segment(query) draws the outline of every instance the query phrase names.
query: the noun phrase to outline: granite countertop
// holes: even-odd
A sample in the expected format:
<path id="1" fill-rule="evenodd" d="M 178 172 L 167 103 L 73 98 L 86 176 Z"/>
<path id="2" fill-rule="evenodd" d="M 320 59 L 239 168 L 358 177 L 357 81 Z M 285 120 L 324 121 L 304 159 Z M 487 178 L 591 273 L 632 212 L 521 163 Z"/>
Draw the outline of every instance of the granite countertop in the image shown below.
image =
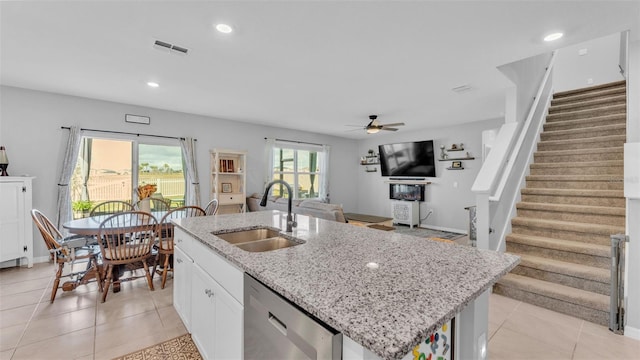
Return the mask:
<path id="1" fill-rule="evenodd" d="M 244 251 L 210 233 L 233 229 L 263 226 L 285 229 L 286 213 L 277 211 L 264 211 L 251 213 L 179 219 L 175 224 L 272 289 L 319 319 L 384 359 L 400 359 L 518 264 L 519 258 L 513 255 L 487 251 L 400 234 L 339 223 L 298 215 L 298 226 L 291 235 L 305 241 L 304 244 L 269 252 L 255 253 Z M 379 268 L 366 267 L 371 262 L 377 263 Z"/>

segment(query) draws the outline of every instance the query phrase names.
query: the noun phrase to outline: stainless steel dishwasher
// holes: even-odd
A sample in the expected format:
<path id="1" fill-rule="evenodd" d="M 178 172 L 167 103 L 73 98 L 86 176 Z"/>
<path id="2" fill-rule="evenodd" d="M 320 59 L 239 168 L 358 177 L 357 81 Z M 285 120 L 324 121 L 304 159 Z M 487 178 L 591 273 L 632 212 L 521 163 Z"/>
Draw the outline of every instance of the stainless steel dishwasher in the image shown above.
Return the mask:
<path id="1" fill-rule="evenodd" d="M 324 324 L 285 299 L 249 275 L 244 274 L 244 359 L 279 359 L 340 359 L 342 351 L 342 334 Z"/>

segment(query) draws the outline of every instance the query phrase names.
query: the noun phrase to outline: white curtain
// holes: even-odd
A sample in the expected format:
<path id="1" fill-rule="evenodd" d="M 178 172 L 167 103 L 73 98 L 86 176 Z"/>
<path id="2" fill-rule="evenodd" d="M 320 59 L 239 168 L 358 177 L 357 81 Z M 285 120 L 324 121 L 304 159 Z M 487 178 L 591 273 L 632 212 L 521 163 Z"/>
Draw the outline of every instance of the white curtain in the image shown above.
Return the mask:
<path id="1" fill-rule="evenodd" d="M 276 145 L 276 139 L 266 138 L 265 157 L 265 177 L 264 179 L 263 190 L 269 182 L 273 180 L 274 158 L 274 152 Z"/>
<path id="2" fill-rule="evenodd" d="M 71 203 L 71 194 L 70 183 L 72 175 L 76 165 L 82 137 L 82 132 L 78 126 L 71 126 L 70 128 L 68 141 L 58 184 L 57 215 L 56 220 L 57 228 L 63 230 L 62 224 L 71 220 L 72 220 Z"/>
<path id="3" fill-rule="evenodd" d="M 322 151 L 319 155 L 320 160 L 320 171 L 321 175 L 319 181 L 320 181 L 319 198 L 326 203 L 330 203 L 329 184 L 329 169 L 330 149 L 330 145 L 322 145 Z"/>
<path id="4" fill-rule="evenodd" d="M 185 205 L 191 205 L 200 206 L 200 196 L 199 181 L 196 164 L 195 149 L 195 140 L 192 138 L 185 138 L 179 140 L 186 169 L 185 174 L 186 188 L 185 201 Z"/>

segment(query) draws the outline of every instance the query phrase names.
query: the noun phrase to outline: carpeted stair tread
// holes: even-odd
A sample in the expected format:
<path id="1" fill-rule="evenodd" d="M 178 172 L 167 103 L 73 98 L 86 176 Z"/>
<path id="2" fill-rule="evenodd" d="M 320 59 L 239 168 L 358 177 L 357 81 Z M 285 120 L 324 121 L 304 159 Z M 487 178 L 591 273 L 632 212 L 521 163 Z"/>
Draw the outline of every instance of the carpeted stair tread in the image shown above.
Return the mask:
<path id="1" fill-rule="evenodd" d="M 567 150 L 576 145 L 581 145 L 584 147 L 592 147 L 603 148 L 619 146 L 623 146 L 626 140 L 626 135 L 609 135 L 607 136 L 598 136 L 579 138 L 575 138 L 560 140 L 555 139 L 553 140 L 543 140 L 538 143 L 538 149 L 545 147 L 553 147 L 565 146 Z"/>
<path id="2" fill-rule="evenodd" d="M 549 109 L 549 113 L 557 113 L 567 111 L 574 111 L 579 110 L 592 109 L 607 106 L 614 104 L 622 104 L 626 103 L 626 96 L 623 92 L 622 94 L 603 97 L 599 97 L 594 99 L 587 99 L 583 101 L 552 105 Z"/>
<path id="3" fill-rule="evenodd" d="M 551 298 L 557 299 L 580 306 L 605 312 L 609 312 L 609 296 L 602 295 L 587 291 L 582 290 L 567 286 L 544 281 L 514 274 L 509 273 L 497 282 L 504 286 L 519 288 L 526 291 L 542 295 Z"/>
<path id="4" fill-rule="evenodd" d="M 544 258 L 527 254 L 523 254 L 513 253 L 516 255 L 520 256 L 521 260 L 518 266 L 528 267 L 549 272 L 566 275 L 603 283 L 609 283 L 611 274 L 610 270 L 579 264 Z"/>
<path id="5" fill-rule="evenodd" d="M 615 105 L 605 106 L 593 109 L 575 110 L 549 114 L 547 117 L 547 122 L 551 122 L 569 120 L 594 116 L 599 116 L 624 113 L 626 110 L 626 104 L 619 104 Z"/>
<path id="6" fill-rule="evenodd" d="M 604 206 L 592 206 L 576 205 L 564 204 L 542 203 L 520 202 L 515 206 L 519 209 L 543 210 L 555 212 L 584 213 L 591 214 L 625 216 L 627 211 L 623 208 L 619 208 Z"/>
<path id="7" fill-rule="evenodd" d="M 543 157 L 555 157 L 571 155 L 587 155 L 610 154 L 620 154 L 620 156 L 623 156 L 623 147 L 618 147 L 601 148 L 585 149 L 558 150 L 544 151 L 536 151 L 534 156 Z"/>
<path id="8" fill-rule="evenodd" d="M 522 194 L 539 195 L 571 196 L 582 197 L 595 197 L 618 198 L 624 198 L 624 193 L 620 190 L 601 190 L 579 189 L 564 189 L 542 188 L 523 188 L 521 191 Z"/>
<path id="9" fill-rule="evenodd" d="M 621 181 L 624 179 L 624 175 L 609 174 L 603 175 L 529 175 L 525 178 L 528 180 L 535 180 L 539 181 L 543 180 L 552 181 Z"/>
<path id="10" fill-rule="evenodd" d="M 588 168 L 597 167 L 614 166 L 618 166 L 622 167 L 624 164 L 624 160 L 609 160 L 605 161 L 595 161 L 573 162 L 566 162 L 544 163 L 532 163 L 530 167 L 531 169 L 538 168 L 579 168 L 584 167 Z"/>
<path id="11" fill-rule="evenodd" d="M 552 230 L 569 231 L 573 232 L 595 234 L 607 236 L 612 234 L 625 233 L 625 226 L 615 226 L 603 224 L 594 224 L 564 221 L 545 219 L 541 219 L 516 216 L 512 220 L 512 225 L 517 226 L 525 226 L 529 228 L 541 228 L 547 230 Z"/>
<path id="12" fill-rule="evenodd" d="M 603 89 L 594 90 L 573 95 L 556 98 L 552 99 L 551 106 L 560 105 L 576 102 L 580 102 L 596 98 L 604 98 L 618 95 L 622 94 L 626 94 L 626 88 L 623 84 L 623 86 L 612 87 Z"/>
<path id="13" fill-rule="evenodd" d="M 556 250 L 608 258 L 610 258 L 611 250 L 609 245 L 601 245 L 590 243 L 586 243 L 568 240 L 559 239 L 523 234 L 516 234 L 512 233 L 506 237 L 506 241 L 535 247 L 552 249 Z"/>
<path id="14" fill-rule="evenodd" d="M 545 132 L 563 130 L 597 127 L 598 126 L 620 124 L 626 124 L 626 113 L 621 113 L 619 114 L 614 114 L 569 120 L 545 123 L 543 126 Z"/>
<path id="15" fill-rule="evenodd" d="M 586 93 L 595 92 L 607 89 L 616 88 L 626 88 L 626 80 L 617 81 L 603 84 L 601 84 L 583 88 L 575 89 L 554 93 L 554 98 L 563 98 Z"/>
<path id="16" fill-rule="evenodd" d="M 604 123 L 596 126 L 583 128 L 560 130 L 554 130 L 544 131 L 541 135 L 541 141 L 551 141 L 544 138 L 555 137 L 561 137 L 561 139 L 567 139 L 566 135 L 596 135 L 594 136 L 584 136 L 590 138 L 596 137 L 600 134 L 605 132 L 609 130 L 624 130 L 627 126 L 624 124 L 608 124 Z"/>

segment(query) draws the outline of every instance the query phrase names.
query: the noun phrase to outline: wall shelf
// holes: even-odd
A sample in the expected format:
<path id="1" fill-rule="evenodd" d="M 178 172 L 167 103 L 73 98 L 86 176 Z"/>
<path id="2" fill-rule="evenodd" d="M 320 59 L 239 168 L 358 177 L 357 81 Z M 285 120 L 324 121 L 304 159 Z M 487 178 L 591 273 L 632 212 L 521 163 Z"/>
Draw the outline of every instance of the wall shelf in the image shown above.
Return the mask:
<path id="1" fill-rule="evenodd" d="M 392 184 L 431 184 L 431 182 L 430 181 L 422 180 L 387 180 L 383 182 L 385 183 Z"/>
<path id="2" fill-rule="evenodd" d="M 475 160 L 475 157 L 463 157 L 461 158 L 452 158 L 442 159 L 438 159 L 438 161 L 448 161 L 465 160 Z"/>

